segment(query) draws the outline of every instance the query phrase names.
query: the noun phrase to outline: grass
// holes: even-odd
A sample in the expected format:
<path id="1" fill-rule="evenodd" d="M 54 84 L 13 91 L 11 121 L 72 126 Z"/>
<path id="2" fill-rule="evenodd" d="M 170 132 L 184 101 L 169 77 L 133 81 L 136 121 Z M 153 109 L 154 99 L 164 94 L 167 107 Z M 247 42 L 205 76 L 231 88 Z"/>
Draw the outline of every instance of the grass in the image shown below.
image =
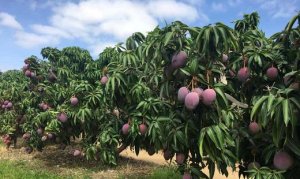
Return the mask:
<path id="1" fill-rule="evenodd" d="M 181 179 L 182 177 L 174 168 L 170 168 L 164 167 L 162 168 L 161 168 L 154 170 L 152 174 L 150 175 L 148 179 L 159 179 L 157 178 L 162 179 Z"/>
<path id="2" fill-rule="evenodd" d="M 59 179 L 63 178 L 55 174 L 50 173 L 46 171 L 40 170 L 32 170 L 27 167 L 25 162 L 20 161 L 18 162 L 14 162 L 7 160 L 0 160 L 0 178 L 3 179 L 39 179 L 44 178 L 55 179 Z"/>
<path id="3" fill-rule="evenodd" d="M 121 176 L 118 178 L 123 179 L 181 179 L 182 177 L 176 170 L 175 168 L 169 167 L 161 167 L 163 168 L 158 168 L 153 170 L 148 176 L 143 176 L 133 175 L 135 174 L 128 176 Z"/>
<path id="4" fill-rule="evenodd" d="M 0 179 L 73 179 L 110 178 L 129 179 L 134 178 L 143 179 L 180 179 L 181 175 L 177 173 L 175 167 L 161 166 L 150 162 L 150 160 L 146 156 L 145 160 L 138 160 L 127 157 L 120 156 L 119 161 L 119 165 L 115 167 L 110 167 L 98 161 L 86 161 L 84 157 L 75 158 L 68 153 L 75 147 L 73 146 L 69 146 L 64 150 L 58 149 L 56 145 L 48 145 L 43 152 L 38 152 L 34 151 L 32 154 L 28 155 L 21 149 L 21 145 L 13 149 L 7 150 L 0 140 Z"/>
<path id="5" fill-rule="evenodd" d="M 75 175 L 76 176 L 71 176 L 67 177 L 65 176 L 61 176 L 58 174 L 41 169 L 33 168 L 35 169 L 33 169 L 28 166 L 27 165 L 25 161 L 18 161 L 0 160 L 0 179 L 54 179 L 65 179 L 80 178 L 87 179 L 91 178 L 88 175 L 79 177 Z M 167 167 L 162 167 L 164 168 L 158 168 L 152 171 L 152 173 L 148 176 L 138 176 L 134 174 L 130 176 L 121 176 L 118 178 L 123 179 L 131 178 L 134 179 L 138 179 L 142 178 L 147 179 L 171 179 L 169 178 L 176 179 L 181 179 L 181 175 L 177 173 L 175 169 Z"/>

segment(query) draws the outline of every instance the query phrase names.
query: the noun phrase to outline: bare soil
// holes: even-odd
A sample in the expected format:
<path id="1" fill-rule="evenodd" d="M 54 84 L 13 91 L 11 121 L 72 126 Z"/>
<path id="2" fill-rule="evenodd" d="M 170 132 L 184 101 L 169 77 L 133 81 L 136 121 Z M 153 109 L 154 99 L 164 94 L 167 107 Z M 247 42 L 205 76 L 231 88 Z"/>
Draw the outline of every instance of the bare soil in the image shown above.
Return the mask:
<path id="1" fill-rule="evenodd" d="M 139 155 L 137 157 L 134 152 L 127 149 L 121 153 L 121 157 L 122 156 L 140 161 L 145 161 L 149 162 L 154 163 L 161 166 L 164 165 L 175 165 L 175 163 L 174 162 L 170 163 L 165 161 L 163 157 L 163 154 L 160 152 L 151 156 L 150 157 L 146 151 L 140 151 Z M 228 178 L 225 178 L 227 177 L 222 175 L 217 171 L 215 171 L 214 179 L 236 179 L 240 178 L 238 176 L 238 172 L 231 172 L 231 170 L 232 169 L 228 168 L 229 174 Z M 209 173 L 208 169 L 206 167 L 203 172 L 208 175 Z"/>

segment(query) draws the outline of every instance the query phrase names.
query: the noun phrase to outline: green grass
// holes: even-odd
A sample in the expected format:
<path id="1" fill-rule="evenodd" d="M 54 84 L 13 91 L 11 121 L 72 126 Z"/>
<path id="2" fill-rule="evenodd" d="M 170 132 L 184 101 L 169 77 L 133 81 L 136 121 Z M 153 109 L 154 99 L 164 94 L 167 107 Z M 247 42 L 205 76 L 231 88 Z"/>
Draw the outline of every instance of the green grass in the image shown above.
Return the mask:
<path id="1" fill-rule="evenodd" d="M 0 179 L 74 179 L 90 179 L 93 174 L 103 170 L 110 169 L 101 165 L 97 165 L 89 168 L 81 172 L 74 172 L 70 171 L 63 173 L 58 172 L 54 170 L 47 171 L 47 166 L 43 167 L 43 163 L 38 160 L 34 160 L 28 161 L 27 159 L 23 160 L 18 158 L 16 160 L 12 160 L 4 159 L 0 160 Z M 156 168 L 154 167 L 144 174 L 138 174 L 144 172 L 133 172 L 130 174 L 119 175 L 119 179 L 180 179 L 183 177 L 176 171 L 175 167 L 168 167 L 164 167 Z M 4 146 L 2 142 L 0 142 L 0 146 Z M 65 169 L 69 170 L 69 168 Z"/>
<path id="2" fill-rule="evenodd" d="M 44 170 L 41 168 L 32 168 L 27 166 L 26 161 L 18 161 L 0 160 L 0 179 L 64 179 L 81 178 L 86 179 L 90 178 L 88 175 L 84 176 L 71 176 L 65 177 L 67 176 L 61 176 L 58 174 Z M 176 172 L 175 168 L 167 167 L 161 167 L 163 168 L 158 168 L 154 170 L 147 176 L 138 176 L 133 174 L 132 176 L 120 176 L 120 179 L 143 179 L 141 178 L 148 179 L 180 179 L 183 177 L 177 172 Z"/>
<path id="3" fill-rule="evenodd" d="M 161 168 L 154 170 L 152 174 L 147 178 L 150 179 L 159 179 L 157 178 L 162 179 L 182 179 L 182 177 L 174 168 L 170 168 L 164 167 L 162 168 Z"/>
<path id="4" fill-rule="evenodd" d="M 46 171 L 40 170 L 32 170 L 27 167 L 25 162 L 20 161 L 18 162 L 13 162 L 6 160 L 0 160 L 0 178 L 3 179 L 46 179 L 61 179 L 63 178 L 53 174 Z"/>
<path id="5" fill-rule="evenodd" d="M 120 176 L 120 179 L 182 179 L 182 176 L 177 172 L 175 168 L 167 167 L 161 167 L 163 168 L 158 168 L 154 170 L 149 174 L 151 175 L 145 176 L 139 176 L 135 175 L 127 176 Z"/>

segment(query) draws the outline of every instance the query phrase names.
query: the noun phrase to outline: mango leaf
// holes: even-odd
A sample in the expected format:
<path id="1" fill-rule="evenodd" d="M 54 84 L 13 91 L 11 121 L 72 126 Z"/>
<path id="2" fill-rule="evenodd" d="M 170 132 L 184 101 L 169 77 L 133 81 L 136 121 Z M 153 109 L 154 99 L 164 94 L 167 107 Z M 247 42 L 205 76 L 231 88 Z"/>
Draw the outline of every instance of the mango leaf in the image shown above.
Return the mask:
<path id="1" fill-rule="evenodd" d="M 287 99 L 283 100 L 282 104 L 283 116 L 284 121 L 286 126 L 288 126 L 289 121 L 290 119 L 289 114 L 290 116 L 289 111 L 289 101 L 290 100 Z"/>
<path id="2" fill-rule="evenodd" d="M 267 109 L 269 112 L 270 110 L 272 105 L 275 99 L 275 98 L 273 94 L 270 94 L 268 98 Z"/>
<path id="3" fill-rule="evenodd" d="M 217 94 L 221 96 L 223 100 L 227 107 L 228 105 L 228 101 L 225 95 L 221 89 L 220 88 L 216 88 L 214 89 L 217 93 Z"/>
<path id="4" fill-rule="evenodd" d="M 275 119 L 274 117 L 275 122 L 273 126 L 272 131 L 273 141 L 276 146 L 279 147 L 279 143 L 283 135 L 284 131 L 282 117 L 281 112 L 282 114 L 282 109 L 280 108 L 276 110 Z"/>
<path id="5" fill-rule="evenodd" d="M 286 146 L 297 155 L 298 155 L 299 158 L 300 156 L 300 145 L 299 140 L 298 140 L 288 137 L 285 143 Z"/>
<path id="6" fill-rule="evenodd" d="M 250 119 L 253 120 L 254 115 L 258 112 L 257 111 L 261 105 L 268 97 L 269 96 L 264 96 L 260 98 L 254 105 L 251 111 L 251 115 Z"/>
<path id="7" fill-rule="evenodd" d="M 202 179 L 209 179 L 209 177 L 203 172 L 197 168 L 193 167 L 191 167 L 191 173 L 195 174 L 197 176 Z"/>
<path id="8" fill-rule="evenodd" d="M 218 149 L 221 149 L 221 146 L 224 144 L 220 144 L 218 140 L 218 136 L 214 133 L 214 131 L 212 127 L 209 127 L 207 131 L 207 134 L 209 137 L 213 142 Z"/>
<path id="9" fill-rule="evenodd" d="M 209 174 L 209 178 L 212 179 L 213 179 L 214 174 L 215 170 L 215 163 L 213 161 L 209 160 L 208 159 L 208 164 Z"/>
<path id="10" fill-rule="evenodd" d="M 168 32 L 165 37 L 164 42 L 164 46 L 166 46 L 168 44 L 172 37 L 173 36 L 173 32 Z"/>
<path id="11" fill-rule="evenodd" d="M 203 145 L 204 139 L 207 129 L 208 128 L 203 128 L 200 133 L 200 136 L 198 142 L 199 148 L 199 152 L 202 158 L 203 156 Z"/>

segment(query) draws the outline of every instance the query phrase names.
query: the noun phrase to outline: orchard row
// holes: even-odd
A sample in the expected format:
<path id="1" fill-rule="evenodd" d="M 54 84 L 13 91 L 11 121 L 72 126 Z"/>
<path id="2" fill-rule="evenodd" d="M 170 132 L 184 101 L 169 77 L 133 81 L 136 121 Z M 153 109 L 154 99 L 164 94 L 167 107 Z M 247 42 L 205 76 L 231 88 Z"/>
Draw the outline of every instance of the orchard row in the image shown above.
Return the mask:
<path id="1" fill-rule="evenodd" d="M 291 19 L 284 30 L 268 37 L 258 28 L 259 18 L 258 13 L 246 14 L 243 19 L 236 21 L 233 29 L 221 23 L 201 27 L 190 27 L 178 21 L 172 23 L 163 28 L 156 28 L 145 36 L 141 33 L 135 33 L 127 39 L 124 44 L 118 44 L 113 48 L 107 48 L 100 54 L 98 59 L 93 60 L 88 51 L 77 47 L 67 47 L 61 50 L 49 47 L 42 49 L 41 54 L 45 60 L 41 60 L 34 56 L 27 58 L 22 71 L 12 71 L 1 74 L 0 100 L 1 106 L 0 114 L 1 118 L 0 127 L 4 142 L 8 147 L 15 142 L 18 136 L 22 136 L 26 144 L 26 152 L 30 153 L 34 150 L 42 151 L 45 145 L 56 143 L 63 149 L 71 143 L 71 139 L 76 138 L 81 147 L 71 152 L 75 157 L 84 156 L 89 160 L 95 159 L 111 165 L 117 165 L 118 154 L 128 147 L 135 151 L 138 156 L 140 149 L 144 149 L 151 155 L 162 150 L 165 160 L 175 160 L 184 178 L 212 177 L 216 168 L 225 175 L 229 175 L 226 168 L 239 166 L 239 174 L 250 177 L 289 178 L 300 175 L 298 168 L 300 167 L 300 123 L 299 119 L 300 103 L 299 85 L 300 81 L 300 31 L 297 25 L 299 14 Z M 210 176 L 206 176 L 202 171 L 205 167 L 209 168 Z"/>

